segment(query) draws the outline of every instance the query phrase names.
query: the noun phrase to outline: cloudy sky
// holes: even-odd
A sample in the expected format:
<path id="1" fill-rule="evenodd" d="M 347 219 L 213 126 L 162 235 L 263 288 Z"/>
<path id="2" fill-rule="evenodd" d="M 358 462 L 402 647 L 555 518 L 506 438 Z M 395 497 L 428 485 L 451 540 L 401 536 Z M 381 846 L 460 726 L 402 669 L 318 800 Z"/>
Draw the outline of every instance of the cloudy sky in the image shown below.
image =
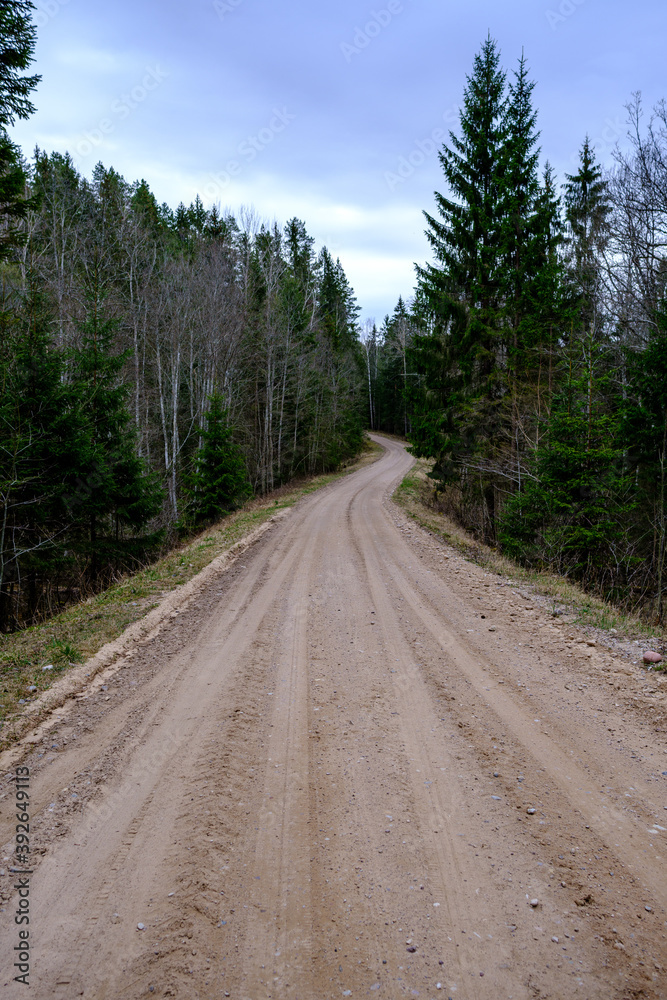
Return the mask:
<path id="1" fill-rule="evenodd" d="M 433 209 L 433 191 L 443 186 L 432 134 L 456 126 L 457 110 L 472 61 L 488 31 L 498 41 L 504 66 L 512 71 L 523 48 L 537 86 L 533 95 L 540 112 L 542 154 L 562 176 L 576 166 L 577 151 L 588 132 L 605 164 L 625 131 L 625 103 L 640 90 L 648 108 L 666 95 L 667 6 L 663 0 L 397 0 L 280 3 L 263 0 L 35 0 L 39 36 L 36 69 L 44 76 L 35 98 L 38 113 L 14 129 L 14 137 L 29 154 L 36 144 L 47 150 L 69 151 L 85 176 L 100 159 L 130 180 L 146 178 L 160 202 L 188 204 L 199 191 L 205 202 L 234 210 L 250 205 L 268 221 L 300 217 L 319 246 L 325 243 L 341 261 L 357 294 L 363 317 L 384 318 L 401 294 L 409 297 L 414 285 L 413 263 L 429 259 L 421 211 Z"/>

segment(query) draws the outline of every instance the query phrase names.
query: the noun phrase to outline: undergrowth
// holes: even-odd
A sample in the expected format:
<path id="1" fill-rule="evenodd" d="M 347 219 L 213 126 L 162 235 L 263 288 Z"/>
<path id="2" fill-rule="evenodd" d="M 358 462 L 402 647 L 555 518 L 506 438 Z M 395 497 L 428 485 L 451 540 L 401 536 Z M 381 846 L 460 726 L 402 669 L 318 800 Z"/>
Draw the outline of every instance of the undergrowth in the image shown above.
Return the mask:
<path id="1" fill-rule="evenodd" d="M 394 499 L 414 521 L 446 542 L 465 558 L 520 585 L 530 586 L 536 592 L 550 599 L 554 616 L 565 616 L 572 624 L 608 631 L 615 630 L 618 636 L 646 641 L 653 640 L 661 645 L 667 642 L 667 632 L 597 597 L 587 593 L 579 586 L 566 578 L 552 573 L 527 569 L 473 538 L 437 508 L 432 481 L 428 476 L 432 463 L 419 459 L 394 493 Z"/>

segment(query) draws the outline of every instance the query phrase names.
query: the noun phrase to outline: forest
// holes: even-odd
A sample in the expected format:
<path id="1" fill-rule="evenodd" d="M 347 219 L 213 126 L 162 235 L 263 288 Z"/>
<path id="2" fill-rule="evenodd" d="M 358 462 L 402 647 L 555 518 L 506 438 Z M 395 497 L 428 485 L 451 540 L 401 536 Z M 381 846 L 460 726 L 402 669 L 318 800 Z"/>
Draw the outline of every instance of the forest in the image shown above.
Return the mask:
<path id="1" fill-rule="evenodd" d="M 550 164 L 541 165 L 533 82 L 523 56 L 510 76 L 501 67 L 497 44 L 489 37 L 480 49 L 466 84 L 459 123 L 440 153 L 444 193 L 435 193 L 435 209 L 424 213 L 433 262 L 417 269 L 416 289 L 408 306 L 402 299 L 380 329 L 367 329 L 365 339 L 371 426 L 407 435 L 415 455 L 433 460 L 432 479 L 438 506 L 486 543 L 533 568 L 565 574 L 608 599 L 663 622 L 665 610 L 667 408 L 667 107 L 663 101 L 647 112 L 638 93 L 627 103 L 627 143 L 616 148 L 612 169 L 603 170 L 588 139 L 580 146 L 577 170 L 560 185 Z"/>
<path id="2" fill-rule="evenodd" d="M 334 468 L 360 451 L 366 408 L 366 388 L 357 326 L 358 306 L 342 267 L 324 247 L 318 255 L 302 221 L 294 218 L 283 227 L 262 222 L 251 209 L 233 215 L 205 209 L 199 196 L 189 207 L 159 205 L 145 180 L 132 183 L 100 163 L 89 180 L 79 175 L 69 156 L 36 149 L 29 162 L 10 140 L 6 127 L 34 111 L 29 97 L 39 77 L 26 75 L 36 41 L 28 3 L 17 2 L 0 9 L 0 33 L 13 60 L 0 82 L 0 177 L 2 302 L 0 318 L 0 632 L 19 628 L 107 585 L 120 574 L 142 565 L 186 533 L 231 511 L 252 494 L 266 493 L 292 478 Z"/>
<path id="3" fill-rule="evenodd" d="M 234 215 L 196 199 L 189 207 L 159 204 L 145 179 L 132 182 L 99 163 L 89 179 L 80 175 L 69 155 L 35 149 L 29 159 L 9 138 L 11 124 L 31 116 L 35 33 L 28 0 L 0 6 L 4 59 L 0 74 L 0 379 L 0 632 L 22 628 L 103 587 L 226 512 L 299 476 L 337 468 L 360 451 L 365 426 L 405 436 L 415 456 L 431 459 L 435 503 L 480 539 L 529 566 L 562 573 L 609 599 L 663 621 L 667 533 L 667 108 L 664 102 L 647 112 L 638 93 L 628 103 L 628 141 L 604 170 L 587 138 L 580 147 L 578 169 L 560 182 L 549 163 L 541 164 L 533 82 L 523 55 L 512 74 L 502 70 L 497 44 L 488 36 L 466 81 L 459 121 L 439 155 L 442 172 L 434 207 L 424 213 L 431 263 L 417 267 L 415 292 L 380 323 L 359 324 L 359 308 L 340 261 L 316 247 L 303 222 L 265 223 L 249 208 Z"/>

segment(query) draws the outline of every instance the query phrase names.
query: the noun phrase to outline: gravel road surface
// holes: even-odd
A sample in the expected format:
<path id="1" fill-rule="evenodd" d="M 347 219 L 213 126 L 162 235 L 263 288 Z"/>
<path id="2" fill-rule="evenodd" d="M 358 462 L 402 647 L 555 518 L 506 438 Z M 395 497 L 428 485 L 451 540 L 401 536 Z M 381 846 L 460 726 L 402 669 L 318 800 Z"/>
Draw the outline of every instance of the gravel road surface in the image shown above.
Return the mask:
<path id="1" fill-rule="evenodd" d="M 203 585 L 183 611 L 173 612 L 129 654 L 53 715 L 52 723 L 2 763 L 0 794 L 1 887 L 0 950 L 3 998 L 24 997 L 26 987 L 13 982 L 13 947 L 18 944 L 16 873 L 11 872 L 16 823 L 14 774 L 17 762 L 30 769 L 30 995 L 35 998 L 121 1000 L 149 997 L 320 1000 L 343 997 L 491 1000 L 667 998 L 667 681 L 638 669 L 549 614 L 506 581 L 470 563 L 410 522 L 389 496 L 413 462 L 400 443 L 378 438 L 386 449 L 379 461 L 301 501 L 221 574 Z"/>

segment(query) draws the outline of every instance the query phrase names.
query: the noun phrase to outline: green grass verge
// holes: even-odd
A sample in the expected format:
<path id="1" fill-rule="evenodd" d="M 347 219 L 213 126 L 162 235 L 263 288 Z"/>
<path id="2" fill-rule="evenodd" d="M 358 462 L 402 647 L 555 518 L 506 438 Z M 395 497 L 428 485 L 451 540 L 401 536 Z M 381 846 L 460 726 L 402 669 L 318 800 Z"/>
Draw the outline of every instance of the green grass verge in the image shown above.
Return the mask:
<path id="1" fill-rule="evenodd" d="M 68 669 L 94 656 L 104 645 L 120 636 L 124 630 L 154 608 L 167 593 L 190 580 L 216 558 L 280 510 L 292 506 L 304 497 L 376 460 L 383 450 L 368 439 L 361 457 L 339 472 L 314 477 L 288 485 L 266 497 L 249 501 L 244 507 L 174 550 L 141 571 L 125 578 L 107 590 L 67 609 L 47 621 L 10 635 L 0 635 L 0 746 L 8 744 L 1 736 L 6 724 Z"/>
<path id="2" fill-rule="evenodd" d="M 601 599 L 587 593 L 575 583 L 555 574 L 527 569 L 473 538 L 436 508 L 433 496 L 433 482 L 426 476 L 432 467 L 432 462 L 419 459 L 394 493 L 394 499 L 410 518 L 449 544 L 465 558 L 520 585 L 529 586 L 552 602 L 552 611 L 564 614 L 569 623 L 584 627 L 608 630 L 615 629 L 619 636 L 635 640 L 656 642 L 661 646 L 667 643 L 667 633 L 664 629 L 651 626 L 637 617 L 625 613 Z"/>

